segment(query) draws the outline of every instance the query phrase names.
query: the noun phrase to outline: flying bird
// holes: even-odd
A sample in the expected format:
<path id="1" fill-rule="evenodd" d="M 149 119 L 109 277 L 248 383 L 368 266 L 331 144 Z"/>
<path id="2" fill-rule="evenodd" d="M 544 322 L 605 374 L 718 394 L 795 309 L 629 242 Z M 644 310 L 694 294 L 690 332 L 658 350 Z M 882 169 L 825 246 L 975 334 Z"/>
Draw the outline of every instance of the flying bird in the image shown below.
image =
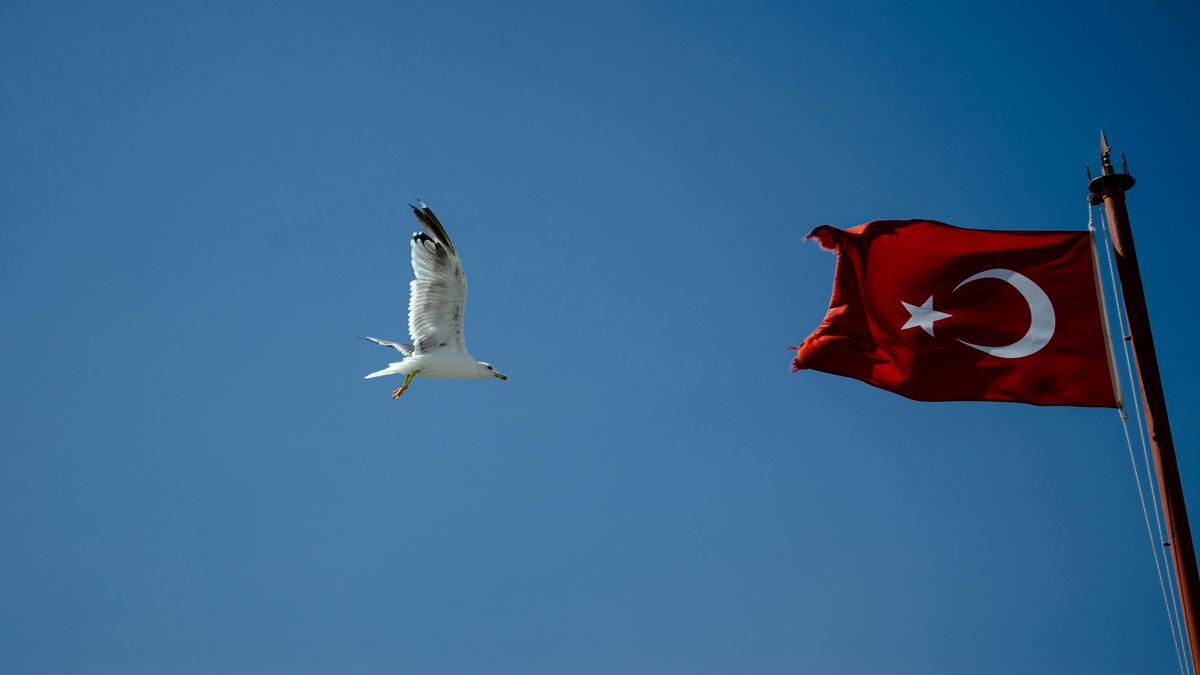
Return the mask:
<path id="1" fill-rule="evenodd" d="M 424 231 L 413 234 L 411 241 L 411 256 L 415 279 L 410 282 L 409 331 L 413 343 L 403 343 L 362 335 L 365 340 L 402 352 L 405 358 L 389 364 L 387 368 L 366 375 L 364 379 L 400 374 L 405 375 L 404 384 L 392 391 L 392 398 L 397 399 L 407 390 L 415 377 L 447 379 L 508 379 L 489 363 L 478 361 L 467 351 L 463 327 L 464 312 L 468 286 L 461 261 L 442 224 L 427 205 L 420 201 L 420 207 L 409 205 Z"/>

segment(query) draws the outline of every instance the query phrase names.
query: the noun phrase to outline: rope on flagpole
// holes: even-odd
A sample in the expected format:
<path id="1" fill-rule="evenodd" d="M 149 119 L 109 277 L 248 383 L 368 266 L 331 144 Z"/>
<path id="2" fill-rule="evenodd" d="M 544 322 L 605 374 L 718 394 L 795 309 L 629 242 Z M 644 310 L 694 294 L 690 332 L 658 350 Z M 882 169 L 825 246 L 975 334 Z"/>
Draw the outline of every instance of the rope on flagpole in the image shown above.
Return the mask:
<path id="1" fill-rule="evenodd" d="M 1107 224 L 1106 214 L 1102 211 L 1101 216 L 1106 244 L 1105 249 L 1110 281 L 1113 290 L 1118 330 L 1122 337 L 1121 341 L 1130 388 L 1136 388 L 1137 384 L 1133 370 L 1128 338 L 1129 330 L 1125 320 L 1124 311 L 1118 292 L 1116 274 L 1113 261 L 1111 245 L 1107 243 Z M 1152 483 L 1150 478 L 1153 474 L 1146 438 L 1146 434 L 1138 396 L 1132 394 L 1131 398 L 1134 409 L 1134 416 L 1138 429 L 1138 434 L 1142 449 L 1142 454 L 1148 485 Z M 1160 542 L 1166 542 L 1158 504 L 1151 500 Z M 1092 228 L 1091 219 L 1089 213 L 1089 227 Z"/>
<path id="2" fill-rule="evenodd" d="M 1144 519 L 1146 530 L 1154 559 L 1159 583 L 1181 673 L 1188 675 L 1192 668 L 1185 666 L 1185 657 L 1188 646 L 1176 596 L 1170 580 L 1170 559 L 1163 550 L 1161 563 L 1159 542 L 1166 543 L 1163 533 L 1162 522 L 1157 504 L 1151 499 L 1152 508 L 1148 509 L 1128 424 L 1128 414 L 1123 400 L 1118 412 L 1122 425 Z M 1111 247 L 1107 241 L 1107 227 L 1106 216 L 1102 210 L 1101 215 L 1105 240 L 1104 246 L 1114 301 L 1128 379 L 1132 391 L 1138 389 L 1134 375 L 1127 337 L 1128 332 L 1117 286 Z M 1147 492 L 1152 488 L 1153 479 L 1138 397 L 1134 395 L 1130 397 L 1133 401 L 1134 410 L 1146 473 Z M 1153 510 L 1159 536 L 1156 542 L 1150 522 L 1149 510 Z M 1093 206 L 1089 203 L 1088 229 L 1095 234 Z M 1165 564 L 1168 573 L 1164 579 L 1163 568 Z"/>
<path id="3" fill-rule="evenodd" d="M 1180 671 L 1183 675 L 1187 675 L 1191 671 L 1185 665 L 1181 649 L 1179 631 L 1176 624 L 1177 614 L 1172 612 L 1172 604 L 1168 597 L 1174 592 L 1169 593 L 1167 589 L 1170 581 L 1165 581 L 1159 558 L 1158 550 L 1151 527 L 1141 480 L 1137 466 L 1128 424 L 1128 416 L 1123 409 L 1118 409 L 1131 462 L 1145 521 L 1146 530 L 1154 559 L 1161 593 L 1171 632 Z"/>
<path id="4" fill-rule="evenodd" d="M 1186 639 L 1186 627 L 1182 618 L 1179 598 L 1175 588 L 1171 571 L 1173 562 L 1167 551 L 1168 539 L 1164 534 L 1159 505 L 1152 497 L 1151 501 L 1157 527 L 1159 546 L 1154 546 L 1156 557 L 1162 555 L 1164 568 L 1167 570 L 1166 585 L 1174 612 L 1175 624 L 1178 628 L 1185 663 L 1191 664 L 1189 643 Z M 1114 293 L 1114 303 L 1117 313 L 1118 328 L 1122 335 L 1122 345 L 1128 380 L 1131 390 L 1137 387 L 1128 340 L 1129 328 L 1122 304 L 1117 293 L 1117 277 L 1114 267 L 1111 245 L 1106 242 L 1105 248 L 1111 283 Z M 1132 396 L 1134 412 L 1146 475 L 1147 491 L 1151 490 L 1154 475 L 1148 450 L 1147 435 L 1140 407 L 1139 396 Z M 1107 217 L 1105 211 L 1100 212 L 1105 237 L 1108 233 Z M 1128 415 L 1122 410 L 1127 420 Z"/>

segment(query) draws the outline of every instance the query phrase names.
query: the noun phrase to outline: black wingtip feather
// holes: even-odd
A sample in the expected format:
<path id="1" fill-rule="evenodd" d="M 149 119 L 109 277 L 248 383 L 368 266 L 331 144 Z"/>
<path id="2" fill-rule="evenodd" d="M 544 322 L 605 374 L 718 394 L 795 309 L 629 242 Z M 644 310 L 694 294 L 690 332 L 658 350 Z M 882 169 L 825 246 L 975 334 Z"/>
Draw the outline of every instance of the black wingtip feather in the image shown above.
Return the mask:
<path id="1" fill-rule="evenodd" d="M 452 254 L 456 255 L 456 251 L 440 221 L 429 207 L 422 203 L 422 207 L 418 207 L 408 204 L 424 229 L 439 243 L 445 246 Z"/>

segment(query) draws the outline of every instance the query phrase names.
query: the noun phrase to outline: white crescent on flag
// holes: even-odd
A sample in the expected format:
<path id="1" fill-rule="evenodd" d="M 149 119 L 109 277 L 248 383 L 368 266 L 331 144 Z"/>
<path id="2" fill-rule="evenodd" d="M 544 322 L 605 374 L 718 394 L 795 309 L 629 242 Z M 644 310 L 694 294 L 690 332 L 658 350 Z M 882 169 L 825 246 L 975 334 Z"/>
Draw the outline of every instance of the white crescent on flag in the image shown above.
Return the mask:
<path id="1" fill-rule="evenodd" d="M 1020 339 L 1008 345 L 1000 346 L 992 346 L 980 345 L 957 339 L 961 343 L 967 346 L 996 357 L 1012 359 L 1025 357 L 1037 352 L 1047 345 L 1053 336 L 1055 328 L 1055 315 L 1053 306 L 1047 294 L 1029 278 L 1013 270 L 996 268 L 983 271 L 969 277 L 955 287 L 955 291 L 967 284 L 982 279 L 995 279 L 1003 281 L 1014 287 L 1023 296 L 1029 307 L 1031 315 L 1030 325 L 1025 335 Z"/>

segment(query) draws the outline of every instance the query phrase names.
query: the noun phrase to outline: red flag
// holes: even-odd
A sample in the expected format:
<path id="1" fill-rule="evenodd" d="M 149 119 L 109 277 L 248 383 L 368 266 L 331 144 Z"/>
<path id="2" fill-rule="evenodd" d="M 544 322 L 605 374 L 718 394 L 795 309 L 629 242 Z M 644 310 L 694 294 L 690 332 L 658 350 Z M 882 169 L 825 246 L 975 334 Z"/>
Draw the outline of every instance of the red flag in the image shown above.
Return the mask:
<path id="1" fill-rule="evenodd" d="M 1118 406 L 1088 231 L 990 231 L 959 228 L 935 221 L 875 221 L 847 230 L 822 225 L 807 235 L 838 254 L 834 288 L 829 310 L 820 326 L 796 349 L 793 370 L 813 369 L 854 378 L 913 399 L 929 401 L 970 400 L 1013 401 L 1042 405 Z"/>

